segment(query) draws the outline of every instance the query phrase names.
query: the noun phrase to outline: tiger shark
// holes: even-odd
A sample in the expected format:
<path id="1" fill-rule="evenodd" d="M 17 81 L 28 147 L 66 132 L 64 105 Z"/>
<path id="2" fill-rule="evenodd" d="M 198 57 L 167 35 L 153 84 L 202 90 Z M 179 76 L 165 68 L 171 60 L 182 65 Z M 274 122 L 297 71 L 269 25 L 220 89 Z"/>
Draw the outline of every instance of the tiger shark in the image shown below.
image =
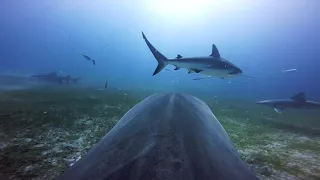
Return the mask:
<path id="1" fill-rule="evenodd" d="M 264 100 L 256 102 L 256 104 L 260 104 L 268 106 L 274 108 L 274 110 L 278 113 L 282 113 L 285 109 L 289 108 L 304 109 L 311 109 L 320 108 L 320 103 L 318 102 L 308 101 L 307 102 L 306 97 L 304 92 L 299 92 L 301 93 L 296 94 L 289 99 L 282 99 Z"/>
<path id="2" fill-rule="evenodd" d="M 212 46 L 212 51 L 209 56 L 197 57 L 182 57 L 179 53 L 175 59 L 169 59 L 159 52 L 149 41 L 146 37 L 142 31 L 142 35 L 147 45 L 154 56 L 158 62 L 158 65 L 156 69 L 153 74 L 153 76 L 159 73 L 166 65 L 170 64 L 176 67 L 174 70 L 179 70 L 180 68 L 184 68 L 188 69 L 188 74 L 193 73 L 198 73 L 206 75 L 209 77 L 214 76 L 224 79 L 225 78 L 234 77 L 241 74 L 242 70 L 238 67 L 227 60 L 221 57 L 219 52 L 214 43 Z"/>
<path id="3" fill-rule="evenodd" d="M 129 110 L 107 134 L 82 158 L 71 167 L 64 172 L 58 179 L 63 180 L 233 180 L 237 179 L 246 180 L 254 180 L 258 179 L 256 176 L 241 159 L 234 147 L 227 133 L 206 104 L 197 98 L 190 95 L 177 93 L 159 93 L 148 97 Z"/>

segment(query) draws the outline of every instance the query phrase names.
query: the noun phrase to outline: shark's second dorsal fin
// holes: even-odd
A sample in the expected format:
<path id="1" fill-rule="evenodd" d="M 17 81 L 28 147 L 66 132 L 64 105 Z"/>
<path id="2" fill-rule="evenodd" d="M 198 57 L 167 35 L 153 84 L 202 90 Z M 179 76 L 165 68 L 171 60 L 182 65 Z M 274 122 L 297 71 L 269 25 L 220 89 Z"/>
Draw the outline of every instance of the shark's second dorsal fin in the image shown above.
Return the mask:
<path id="1" fill-rule="evenodd" d="M 306 98 L 304 92 L 301 92 L 291 97 L 291 99 L 292 99 L 296 101 L 306 101 Z"/>
<path id="2" fill-rule="evenodd" d="M 218 50 L 216 46 L 213 44 L 212 47 L 212 52 L 210 56 L 220 58 L 220 55 Z"/>

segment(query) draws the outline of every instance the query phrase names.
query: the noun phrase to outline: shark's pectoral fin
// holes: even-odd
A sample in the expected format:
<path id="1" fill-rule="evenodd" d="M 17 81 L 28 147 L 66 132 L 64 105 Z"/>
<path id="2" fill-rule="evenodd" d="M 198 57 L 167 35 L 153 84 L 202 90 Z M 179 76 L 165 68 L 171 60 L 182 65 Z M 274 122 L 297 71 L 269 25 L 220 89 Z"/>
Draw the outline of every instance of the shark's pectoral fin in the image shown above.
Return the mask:
<path id="1" fill-rule="evenodd" d="M 179 70 L 181 68 L 177 66 L 176 65 L 174 70 Z"/>
<path id="2" fill-rule="evenodd" d="M 194 71 L 190 69 L 188 69 L 188 74 L 194 73 Z"/>
<path id="3" fill-rule="evenodd" d="M 279 107 L 273 109 L 276 111 L 274 112 L 281 113 L 286 109 Z"/>
<path id="4" fill-rule="evenodd" d="M 190 71 L 191 70 L 197 73 L 199 73 L 204 70 L 200 69 L 197 69 L 193 68 L 193 69 L 188 70 Z"/>
<path id="5" fill-rule="evenodd" d="M 95 64 L 95 60 L 92 60 L 93 64 L 94 66 Z"/>

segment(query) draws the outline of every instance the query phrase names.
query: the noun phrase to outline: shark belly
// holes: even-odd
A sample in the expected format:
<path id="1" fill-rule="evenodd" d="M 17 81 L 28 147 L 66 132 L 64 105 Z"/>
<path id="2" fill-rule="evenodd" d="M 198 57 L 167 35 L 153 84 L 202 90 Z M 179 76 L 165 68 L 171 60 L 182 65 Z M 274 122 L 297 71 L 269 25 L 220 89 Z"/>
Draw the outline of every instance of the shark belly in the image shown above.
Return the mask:
<path id="1" fill-rule="evenodd" d="M 175 61 L 167 63 L 170 64 L 176 67 L 175 71 L 181 68 L 184 68 L 188 70 L 190 74 L 191 73 L 198 73 L 203 74 L 209 76 L 215 76 L 221 78 L 230 78 L 234 76 L 234 75 L 229 74 L 227 70 L 220 69 L 214 68 L 209 68 L 210 66 L 209 64 L 192 62 L 179 62 Z"/>
<path id="2" fill-rule="evenodd" d="M 120 120 L 111 131 L 106 134 L 87 154 L 61 176 L 60 180 L 129 180 L 165 180 L 169 179 L 176 180 L 226 180 L 243 179 L 247 180 L 258 179 L 246 166 L 237 153 L 229 137 L 219 122 L 206 104 L 202 101 L 194 97 L 189 95 L 170 93 L 166 94 L 157 94 L 150 96 L 129 110 Z"/>
<path id="3" fill-rule="evenodd" d="M 201 73 L 209 76 L 215 76 L 221 78 L 230 78 L 234 76 L 234 75 L 229 74 L 225 71 L 221 70 L 207 69 L 206 69 Z"/>

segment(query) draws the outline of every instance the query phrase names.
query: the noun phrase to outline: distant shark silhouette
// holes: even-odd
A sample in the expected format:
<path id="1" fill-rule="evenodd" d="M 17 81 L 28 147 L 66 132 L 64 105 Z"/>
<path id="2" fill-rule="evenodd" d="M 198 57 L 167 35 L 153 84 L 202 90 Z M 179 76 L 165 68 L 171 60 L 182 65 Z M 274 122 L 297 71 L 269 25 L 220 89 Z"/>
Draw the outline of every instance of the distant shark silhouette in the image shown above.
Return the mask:
<path id="1" fill-rule="evenodd" d="M 311 109 L 320 108 L 320 104 L 319 102 L 307 101 L 305 96 L 304 92 L 300 92 L 289 99 L 282 99 L 264 100 L 256 102 L 256 104 L 260 104 L 268 106 L 274 108 L 274 109 L 277 113 L 281 113 L 282 112 L 287 108 L 307 109 Z"/>
<path id="2" fill-rule="evenodd" d="M 30 77 L 34 78 L 44 81 L 54 83 L 61 83 L 59 84 L 66 83 L 76 83 L 82 78 L 71 78 L 71 76 L 70 75 L 64 76 L 59 76 L 57 72 L 56 71 L 54 72 L 49 73 L 45 74 L 41 74 L 33 75 Z"/>
<path id="3" fill-rule="evenodd" d="M 56 71 L 53 72 L 45 74 L 39 74 L 33 75 L 30 77 L 38 79 L 39 80 L 50 82 L 55 82 L 62 83 L 62 78 L 59 78 L 59 77 Z"/>
<path id="4" fill-rule="evenodd" d="M 195 57 L 185 58 L 178 54 L 175 59 L 168 59 L 157 50 L 153 46 L 146 37 L 142 31 L 142 35 L 147 45 L 154 56 L 158 62 L 158 65 L 156 69 L 153 74 L 154 75 L 158 74 L 166 65 L 170 64 L 175 66 L 175 70 L 182 68 L 188 69 L 188 73 L 198 73 L 208 75 L 209 77 L 214 76 L 221 78 L 235 77 L 237 75 L 241 74 L 242 70 L 238 67 L 220 56 L 220 54 L 218 50 L 214 44 L 212 46 L 212 50 L 211 55 L 202 57 Z"/>
<path id="5" fill-rule="evenodd" d="M 228 135 L 224 129 L 206 104 L 202 101 L 192 96 L 178 93 L 153 94 L 130 109 L 108 133 L 82 158 L 57 179 L 64 180 L 237 180 L 254 180 L 258 179 L 253 172 L 249 170 L 236 151 Z"/>
<path id="6" fill-rule="evenodd" d="M 73 78 L 69 75 L 65 76 L 67 77 L 62 77 L 64 78 L 63 81 L 67 83 L 75 83 L 73 84 L 77 83 L 80 79 L 83 79 L 79 77 L 77 78 Z"/>

